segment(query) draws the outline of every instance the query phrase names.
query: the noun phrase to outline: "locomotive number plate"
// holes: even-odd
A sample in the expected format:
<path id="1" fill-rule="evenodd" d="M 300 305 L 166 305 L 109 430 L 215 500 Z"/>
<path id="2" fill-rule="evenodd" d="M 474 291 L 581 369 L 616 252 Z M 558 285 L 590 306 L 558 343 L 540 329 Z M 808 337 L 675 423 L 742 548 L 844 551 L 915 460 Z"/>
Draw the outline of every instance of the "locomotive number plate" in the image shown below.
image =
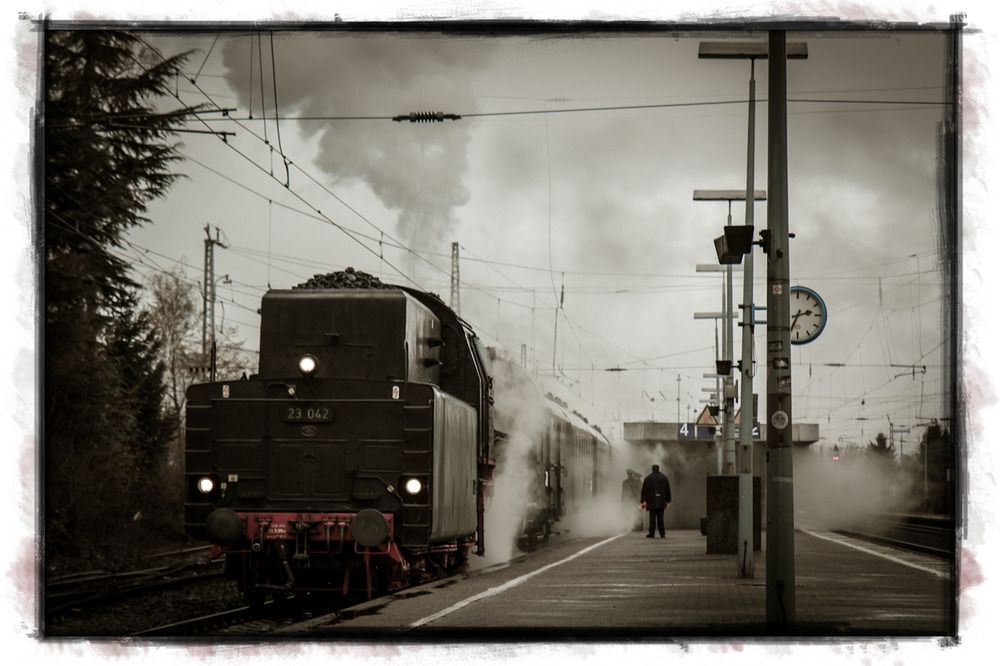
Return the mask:
<path id="1" fill-rule="evenodd" d="M 321 422 L 333 422 L 333 411 L 329 406 L 303 404 L 305 405 L 292 405 L 285 407 L 284 418 L 285 422 L 306 422 L 310 423 Z"/>

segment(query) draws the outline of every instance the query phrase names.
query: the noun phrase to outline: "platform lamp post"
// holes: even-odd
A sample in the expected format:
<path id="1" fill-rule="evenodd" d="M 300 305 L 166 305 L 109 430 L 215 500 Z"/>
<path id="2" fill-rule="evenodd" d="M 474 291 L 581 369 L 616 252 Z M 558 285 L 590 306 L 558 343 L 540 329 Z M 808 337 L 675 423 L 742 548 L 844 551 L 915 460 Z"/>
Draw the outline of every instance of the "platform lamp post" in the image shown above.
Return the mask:
<path id="1" fill-rule="evenodd" d="M 718 373 L 712 373 L 710 378 L 715 379 L 715 385 L 712 401 L 708 402 L 709 412 L 713 418 L 718 417 L 720 411 L 721 395 L 720 381 L 721 377 Z M 726 285 L 723 281 L 722 304 L 722 310 L 718 312 L 694 312 L 694 319 L 714 319 L 719 320 L 725 318 L 726 302 Z M 717 461 L 717 473 L 722 475 L 724 467 L 725 444 L 722 435 L 717 431 L 715 437 L 718 454 Z M 723 272 L 722 267 L 708 264 L 698 264 L 695 272 Z M 720 355 L 719 334 L 719 328 L 717 324 L 715 331 L 714 352 L 714 358 L 718 359 Z M 707 379 L 710 375 L 704 375 Z M 725 421 L 723 419 L 723 431 Z"/>
<path id="2" fill-rule="evenodd" d="M 721 350 L 716 348 L 716 376 L 723 381 L 722 400 L 720 404 L 722 416 L 723 464 L 720 468 L 720 473 L 730 475 L 735 473 L 735 432 L 733 418 L 732 402 L 735 397 L 735 388 L 732 381 L 731 372 L 733 350 L 732 321 L 734 317 L 732 305 L 732 267 L 707 264 L 697 264 L 695 272 L 721 272 L 726 274 L 723 285 L 722 312 L 695 313 L 694 319 L 722 319 L 723 340 Z M 695 191 L 696 200 L 700 191 Z"/>
<path id="3" fill-rule="evenodd" d="M 751 201 L 746 206 L 746 221 L 743 227 L 733 227 L 730 213 L 724 235 L 715 241 L 720 264 L 724 264 L 731 275 L 732 263 L 744 262 L 742 313 L 742 351 L 739 365 L 741 377 L 740 389 L 741 419 L 739 457 L 737 572 L 742 577 L 753 577 L 754 570 L 753 495 L 753 372 L 752 364 L 753 330 L 755 315 L 753 303 L 753 206 Z M 751 191 L 754 201 L 766 201 L 766 191 L 751 189 L 753 171 L 749 164 L 748 191 L 728 190 L 695 190 L 694 199 L 704 201 L 728 201 L 731 210 L 732 201 L 746 201 Z M 749 154 L 753 154 L 752 142 L 754 117 L 752 105 Z M 730 374 L 728 381 L 733 381 Z"/>
<path id="4" fill-rule="evenodd" d="M 741 395 L 740 466 L 738 512 L 737 566 L 740 577 L 753 577 L 754 570 L 753 499 L 753 461 L 752 414 L 753 389 L 752 382 L 752 356 L 754 312 L 753 305 L 753 252 L 747 252 L 744 266 L 743 291 L 742 353 L 740 366 L 742 391 Z M 757 201 L 754 186 L 755 146 L 755 110 L 756 106 L 754 68 L 756 59 L 767 57 L 767 45 L 762 42 L 748 43 L 702 42 L 699 46 L 699 59 L 750 59 L 750 71 L 748 105 L 748 126 L 745 200 L 745 225 L 752 230 L 754 223 L 754 206 L 750 198 L 752 191 Z M 747 427 L 746 406 L 750 406 L 751 418 L 750 427 Z"/>
<path id="5" fill-rule="evenodd" d="M 753 233 L 752 212 L 746 226 L 736 228 L 732 224 L 732 201 L 746 201 L 747 193 L 741 190 L 695 190 L 692 198 L 696 201 L 724 201 L 728 203 L 728 211 L 726 229 L 728 235 L 716 240 L 716 248 L 721 266 L 706 267 L 698 264 L 697 271 L 720 270 L 725 271 L 727 299 L 724 325 L 725 355 L 717 365 L 717 371 L 725 380 L 725 417 L 724 421 L 726 453 L 726 474 L 735 474 L 735 411 L 733 406 L 736 396 L 736 389 L 731 373 L 734 353 L 733 322 L 735 316 L 732 305 L 732 265 L 742 262 L 744 254 L 752 259 L 752 255 L 749 251 Z M 744 273 L 744 302 L 752 302 L 752 264 L 750 264 L 749 281 L 751 293 L 747 295 L 747 272 Z M 743 358 L 749 358 L 747 328 L 743 328 Z M 752 399 L 752 381 L 748 381 L 749 373 L 744 373 L 743 392 L 750 390 Z M 766 199 L 764 190 L 754 190 L 752 197 L 759 202 Z M 741 431 L 741 456 L 745 431 L 744 427 Z M 746 561 L 745 553 L 740 552 L 740 561 Z M 752 568 L 752 543 L 751 539 L 750 564 Z M 748 310 L 752 321 L 753 313 L 752 307 Z M 751 519 L 750 525 L 752 530 L 752 514 L 748 514 Z M 746 464 L 740 461 L 741 470 Z M 740 544 L 744 535 L 740 533 Z M 752 433 L 749 446 L 752 447 Z M 752 205 L 747 208 L 752 211 Z"/>

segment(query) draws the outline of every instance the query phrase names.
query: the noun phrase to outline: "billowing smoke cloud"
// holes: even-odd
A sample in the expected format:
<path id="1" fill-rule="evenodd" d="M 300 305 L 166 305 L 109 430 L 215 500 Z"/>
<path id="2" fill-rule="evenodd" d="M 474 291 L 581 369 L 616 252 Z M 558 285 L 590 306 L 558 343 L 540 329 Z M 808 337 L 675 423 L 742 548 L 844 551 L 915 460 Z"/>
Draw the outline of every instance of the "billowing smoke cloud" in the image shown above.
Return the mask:
<path id="1" fill-rule="evenodd" d="M 910 480 L 894 465 L 881 465 L 858 450 L 841 452 L 840 460 L 834 461 L 830 455 L 810 452 L 796 456 L 794 460 L 796 527 L 811 529 L 846 529 L 862 527 L 873 514 L 888 512 L 903 512 L 913 510 L 916 496 Z"/>
<path id="2" fill-rule="evenodd" d="M 609 463 L 597 480 L 596 492 L 592 495 L 589 483 L 574 484 L 579 492 L 567 498 L 566 513 L 556 524 L 557 530 L 572 537 L 603 537 L 615 535 L 633 528 L 640 515 L 638 508 L 638 500 L 622 502 L 622 482 L 626 477 L 626 468 L 641 472 L 642 467 L 633 464 L 633 460 L 624 457 L 629 449 L 623 441 L 611 445 L 612 449 Z M 567 411 L 585 415 L 589 410 L 585 404 L 559 383 L 550 380 L 545 385 L 546 391 L 556 395 L 561 403 L 568 405 Z M 583 427 L 583 423 L 576 423 L 578 427 Z"/>
<path id="3" fill-rule="evenodd" d="M 631 460 L 632 468 L 636 470 L 644 477 L 651 473 L 653 465 L 659 465 L 662 471 L 675 485 L 678 478 L 687 478 L 693 474 L 704 475 L 706 468 L 715 473 L 715 465 L 710 464 L 717 458 L 715 451 L 700 447 L 666 446 L 660 443 L 650 447 L 634 448 Z"/>
<path id="4" fill-rule="evenodd" d="M 869 457 L 860 448 L 841 450 L 839 460 L 833 460 L 831 452 L 805 448 L 794 451 L 793 465 L 795 526 L 800 529 L 857 529 L 865 526 L 874 514 L 914 511 L 923 497 L 920 488 L 914 488 L 914 478 L 904 475 L 896 465 L 883 465 Z M 701 502 L 702 496 L 693 497 L 685 484 L 708 473 L 716 474 L 718 450 L 700 447 L 664 446 L 659 444 L 651 447 L 634 447 L 628 459 L 630 466 L 646 477 L 652 464 L 658 464 L 670 480 L 673 494 L 672 508 L 667 512 L 691 510 L 685 503 L 695 500 Z M 766 495 L 767 468 L 761 467 L 754 470 L 754 475 L 760 477 Z"/>
<path id="5" fill-rule="evenodd" d="M 485 538 L 486 554 L 476 565 L 490 565 L 507 561 L 517 554 L 517 541 L 529 510 L 541 499 L 534 495 L 541 489 L 537 462 L 538 446 L 547 425 L 548 416 L 542 394 L 536 385 L 514 365 L 498 358 L 493 366 L 496 430 L 506 434 L 506 441 L 499 445 L 496 455 L 497 464 L 491 497 L 485 514 L 486 528 Z"/>
<path id="6" fill-rule="evenodd" d="M 453 209 L 466 203 L 470 195 L 463 181 L 468 162 L 469 120 L 461 120 L 419 124 L 350 118 L 390 118 L 415 112 L 435 111 L 462 114 L 476 109 L 471 86 L 471 75 L 486 62 L 489 40 L 472 49 L 467 41 L 410 35 L 319 33 L 312 40 L 299 33 L 286 37 L 279 33 L 272 38 L 277 85 L 271 75 L 271 38 L 254 35 L 229 43 L 225 55 L 229 81 L 237 92 L 241 108 L 250 107 L 257 116 L 273 117 L 275 97 L 282 114 L 321 119 L 295 123 L 305 137 L 320 144 L 317 165 L 335 180 L 356 180 L 365 183 L 386 207 L 399 213 L 396 232 L 412 247 L 438 249 L 453 222 Z"/>
<path id="7" fill-rule="evenodd" d="M 603 537 L 612 536 L 633 528 L 636 520 L 643 519 L 646 514 L 640 514 L 636 504 L 623 502 L 621 496 L 621 487 L 619 481 L 626 477 L 623 472 L 620 477 L 613 474 L 597 495 L 586 498 L 560 522 L 560 527 L 568 531 L 572 536 L 583 537 Z"/>
<path id="8" fill-rule="evenodd" d="M 491 497 L 485 515 L 486 530 L 485 535 L 486 552 L 481 564 L 489 565 L 508 561 L 518 553 L 517 544 L 527 512 L 534 503 L 532 495 L 534 489 L 531 482 L 534 477 L 535 467 L 532 463 L 536 449 L 537 436 L 542 430 L 533 431 L 533 424 L 525 423 L 524 427 L 518 427 L 509 437 L 502 450 L 498 453 L 497 468 Z"/>
<path id="9" fill-rule="evenodd" d="M 496 429 L 506 434 L 506 439 L 497 449 L 497 463 L 492 496 L 486 512 L 486 556 L 472 566 L 487 566 L 508 561 L 518 554 L 518 540 L 535 509 L 546 504 L 544 472 L 539 446 L 551 417 L 541 389 L 518 367 L 503 359 L 496 359 L 493 364 Z M 616 471 L 608 470 L 610 477 L 604 478 L 596 496 L 568 497 L 567 514 L 555 524 L 555 530 L 576 537 L 610 536 L 632 527 L 636 512 L 634 505 L 621 503 L 621 481 L 625 476 L 623 467 L 620 479 Z"/>

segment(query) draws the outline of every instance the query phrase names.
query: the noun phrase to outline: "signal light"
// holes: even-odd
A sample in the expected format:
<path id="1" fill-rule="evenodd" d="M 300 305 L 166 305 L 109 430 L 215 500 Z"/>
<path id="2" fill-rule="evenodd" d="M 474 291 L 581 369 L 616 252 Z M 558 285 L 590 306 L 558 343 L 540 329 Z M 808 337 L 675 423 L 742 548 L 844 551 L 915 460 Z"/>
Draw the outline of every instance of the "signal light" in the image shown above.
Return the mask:
<path id="1" fill-rule="evenodd" d="M 411 495 L 416 495 L 422 491 L 423 486 L 420 480 L 416 478 L 410 478 L 405 482 L 404 487 L 407 493 Z"/>
<path id="2" fill-rule="evenodd" d="M 200 492 L 204 494 L 208 494 L 212 492 L 215 488 L 215 484 L 213 479 L 209 477 L 201 477 L 197 482 L 197 487 Z"/>

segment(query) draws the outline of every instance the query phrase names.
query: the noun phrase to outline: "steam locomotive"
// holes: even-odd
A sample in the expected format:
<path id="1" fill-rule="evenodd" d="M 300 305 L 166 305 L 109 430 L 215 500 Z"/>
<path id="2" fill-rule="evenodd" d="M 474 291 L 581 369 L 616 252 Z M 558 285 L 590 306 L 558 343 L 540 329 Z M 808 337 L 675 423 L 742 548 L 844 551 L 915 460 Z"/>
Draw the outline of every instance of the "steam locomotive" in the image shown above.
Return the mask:
<path id="1" fill-rule="evenodd" d="M 522 419 L 512 402 L 504 412 L 495 404 L 491 365 L 497 362 L 472 329 L 435 295 L 409 288 L 382 284 L 374 277 L 357 289 L 312 287 L 268 291 L 262 299 L 259 372 L 248 379 L 192 385 L 187 392 L 185 462 L 185 528 L 190 538 L 213 543 L 210 559 L 225 554 L 226 571 L 251 602 L 303 592 L 337 593 L 345 598 L 371 598 L 463 570 L 471 553 L 485 554 L 486 506 L 490 504 L 498 452 L 502 466 L 510 451 L 510 436 L 494 426 L 496 417 L 511 431 Z M 611 446 L 600 432 L 550 401 L 521 458 L 528 461 L 522 479 L 527 499 L 519 542 L 527 546 L 547 537 L 554 523 L 584 497 L 598 492 L 610 467 Z"/>

